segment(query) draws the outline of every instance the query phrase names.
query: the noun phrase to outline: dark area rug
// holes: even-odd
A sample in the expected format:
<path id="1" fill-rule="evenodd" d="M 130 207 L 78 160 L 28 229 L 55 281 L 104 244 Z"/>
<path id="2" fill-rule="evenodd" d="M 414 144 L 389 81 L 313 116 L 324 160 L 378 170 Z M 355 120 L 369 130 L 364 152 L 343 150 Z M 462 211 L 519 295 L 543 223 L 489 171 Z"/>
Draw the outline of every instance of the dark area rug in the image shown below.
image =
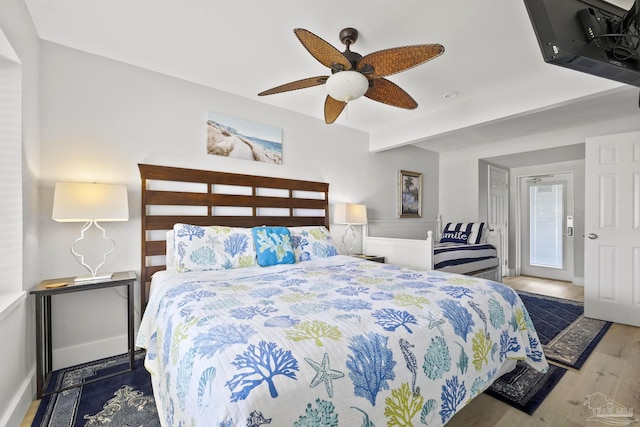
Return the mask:
<path id="1" fill-rule="evenodd" d="M 45 397 L 41 401 L 31 427 L 54 427 L 67 426 L 71 427 L 90 426 L 130 426 L 159 427 L 160 425 L 151 386 L 150 376 L 143 366 L 145 351 L 137 351 L 135 357 L 136 369 L 132 371 Z M 128 368 L 128 355 L 124 354 L 59 370 L 54 372 L 49 386 L 49 390 L 64 384 L 68 385 Z"/>
<path id="2" fill-rule="evenodd" d="M 513 407 L 522 411 L 530 415 L 535 411 L 568 370 L 554 365 L 550 365 L 549 370 L 543 374 L 530 367 L 526 362 L 518 361 L 516 367 L 513 371 L 502 376 L 487 389 L 485 393 L 506 403 Z"/>
<path id="3" fill-rule="evenodd" d="M 613 323 L 584 317 L 584 303 L 519 291 L 518 292 L 527 309 L 538 334 L 547 359 L 579 370 Z"/>
<path id="4" fill-rule="evenodd" d="M 518 292 L 528 311 L 544 349 L 547 360 L 577 369 L 581 368 L 611 325 L 611 322 L 592 319 L 584 317 L 584 305 L 580 302 L 518 291 Z M 518 361 L 517 367 L 511 372 L 504 375 L 488 388 L 485 393 L 506 403 L 530 415 L 536 410 L 567 371 L 565 368 L 551 364 L 547 373 L 542 374 L 529 367 L 525 362 Z"/>

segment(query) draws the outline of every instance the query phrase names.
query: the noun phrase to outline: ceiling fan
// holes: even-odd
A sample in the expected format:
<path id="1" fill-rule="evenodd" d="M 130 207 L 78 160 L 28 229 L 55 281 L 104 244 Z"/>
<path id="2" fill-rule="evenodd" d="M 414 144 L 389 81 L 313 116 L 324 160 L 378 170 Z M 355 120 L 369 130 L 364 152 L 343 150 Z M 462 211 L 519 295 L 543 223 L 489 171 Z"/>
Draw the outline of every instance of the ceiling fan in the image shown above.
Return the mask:
<path id="1" fill-rule="evenodd" d="M 258 96 L 268 95 L 326 84 L 328 94 L 325 100 L 324 110 L 325 122 L 329 124 L 334 122 L 344 109 L 348 102 L 363 95 L 370 99 L 393 106 L 408 109 L 415 109 L 418 104 L 408 93 L 384 77 L 403 71 L 421 64 L 441 55 L 445 48 L 439 44 L 428 44 L 399 47 L 382 50 L 363 56 L 350 50 L 350 46 L 355 43 L 358 37 L 358 31 L 353 28 L 345 28 L 339 33 L 340 40 L 346 47 L 345 51 L 341 52 L 324 40 L 307 30 L 297 27 L 294 32 L 298 39 L 314 58 L 331 69 L 332 76 L 317 76 L 295 81 L 260 92 Z"/>

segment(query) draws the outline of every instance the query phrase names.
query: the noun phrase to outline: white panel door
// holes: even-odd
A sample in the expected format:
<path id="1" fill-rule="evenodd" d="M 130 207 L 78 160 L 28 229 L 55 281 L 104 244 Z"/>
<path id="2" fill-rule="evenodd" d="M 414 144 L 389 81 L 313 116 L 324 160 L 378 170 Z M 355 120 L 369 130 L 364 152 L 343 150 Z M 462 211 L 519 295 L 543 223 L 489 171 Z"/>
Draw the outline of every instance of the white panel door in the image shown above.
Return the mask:
<path id="1" fill-rule="evenodd" d="M 640 326 L 640 132 L 589 138 L 586 141 L 585 269 L 585 315 L 589 317 Z"/>
<path id="2" fill-rule="evenodd" d="M 500 243 L 500 254 L 498 254 L 501 262 L 502 268 L 501 273 L 503 277 L 508 275 L 508 262 L 507 258 L 508 250 L 508 202 L 509 184 L 508 171 L 493 166 L 489 166 L 488 221 L 488 228 L 490 233 L 498 235 Z"/>

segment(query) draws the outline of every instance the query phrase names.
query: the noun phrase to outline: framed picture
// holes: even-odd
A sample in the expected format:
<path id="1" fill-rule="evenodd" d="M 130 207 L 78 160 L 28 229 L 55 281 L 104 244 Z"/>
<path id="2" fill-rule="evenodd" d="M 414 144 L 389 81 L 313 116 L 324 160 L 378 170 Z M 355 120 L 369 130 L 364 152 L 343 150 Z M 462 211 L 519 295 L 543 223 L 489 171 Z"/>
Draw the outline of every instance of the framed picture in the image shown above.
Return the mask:
<path id="1" fill-rule="evenodd" d="M 401 170 L 399 174 L 398 209 L 400 218 L 421 218 L 422 196 L 422 173 L 413 172 Z"/>
<path id="2" fill-rule="evenodd" d="M 215 155 L 276 164 L 282 164 L 282 129 L 267 125 L 222 115 L 212 112 L 208 112 L 207 123 L 207 154 Z"/>

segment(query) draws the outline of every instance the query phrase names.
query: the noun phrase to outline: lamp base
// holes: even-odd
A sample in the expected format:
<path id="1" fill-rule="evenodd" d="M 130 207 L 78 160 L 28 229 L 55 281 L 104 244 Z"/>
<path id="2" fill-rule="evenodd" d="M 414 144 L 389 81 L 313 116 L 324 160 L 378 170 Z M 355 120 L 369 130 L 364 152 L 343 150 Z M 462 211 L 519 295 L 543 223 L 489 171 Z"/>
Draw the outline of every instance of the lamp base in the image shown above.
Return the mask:
<path id="1" fill-rule="evenodd" d="M 97 281 L 95 282 L 101 281 L 108 280 L 112 278 L 113 273 L 104 273 L 106 274 L 102 274 L 94 276 L 90 275 L 84 276 L 79 276 L 75 277 L 74 281 L 75 283 L 86 282 Z"/>
<path id="2" fill-rule="evenodd" d="M 356 237 L 355 231 L 351 224 L 347 224 L 344 233 L 342 237 L 342 241 L 341 250 L 343 246 L 344 247 L 348 256 L 350 256 L 354 246 L 355 245 Z M 348 246 L 346 241 L 348 236 L 349 231 L 351 233 L 352 239 L 351 244 Z"/>
<path id="3" fill-rule="evenodd" d="M 107 256 L 113 252 L 115 248 L 115 242 L 113 239 L 107 238 L 105 229 L 98 224 L 98 222 L 92 219 L 86 222 L 82 228 L 80 237 L 74 241 L 71 247 L 71 253 L 75 256 L 77 261 L 92 274 L 89 276 L 79 276 L 73 281 L 78 282 L 97 281 L 110 279 L 112 274 L 110 273 L 99 275 L 97 272 L 100 267 L 105 264 Z M 75 251 L 75 246 L 85 238 L 85 232 L 94 224 L 98 229 L 102 231 L 102 238 L 111 242 L 111 248 L 103 256 L 102 262 L 94 268 L 85 263 L 85 256 Z"/>

